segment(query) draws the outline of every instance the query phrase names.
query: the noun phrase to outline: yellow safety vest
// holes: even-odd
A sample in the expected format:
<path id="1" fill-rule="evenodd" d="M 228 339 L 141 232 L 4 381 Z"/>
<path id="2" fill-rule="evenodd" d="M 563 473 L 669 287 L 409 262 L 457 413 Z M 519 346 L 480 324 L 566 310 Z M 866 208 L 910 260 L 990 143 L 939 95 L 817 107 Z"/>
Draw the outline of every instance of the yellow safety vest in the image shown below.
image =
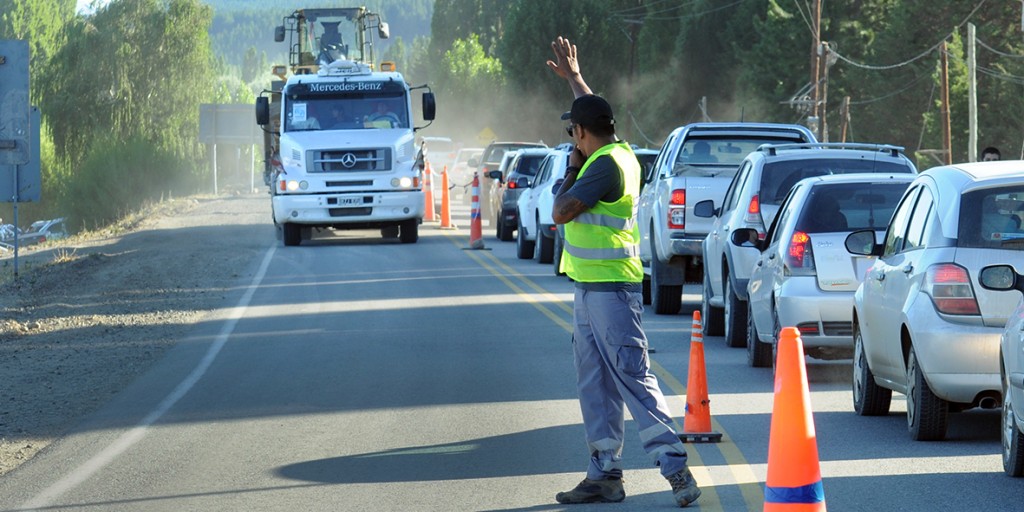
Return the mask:
<path id="1" fill-rule="evenodd" d="M 604 155 L 610 155 L 621 173 L 622 195 L 617 201 L 610 203 L 601 201 L 565 225 L 564 253 L 561 259 L 561 270 L 578 282 L 619 282 L 638 283 L 643 281 L 643 271 L 639 256 L 640 233 L 636 221 L 636 210 L 639 193 L 640 167 L 637 158 L 627 143 L 619 142 L 604 146 L 590 156 L 579 173 L 578 179 L 583 177 L 592 162 Z"/>

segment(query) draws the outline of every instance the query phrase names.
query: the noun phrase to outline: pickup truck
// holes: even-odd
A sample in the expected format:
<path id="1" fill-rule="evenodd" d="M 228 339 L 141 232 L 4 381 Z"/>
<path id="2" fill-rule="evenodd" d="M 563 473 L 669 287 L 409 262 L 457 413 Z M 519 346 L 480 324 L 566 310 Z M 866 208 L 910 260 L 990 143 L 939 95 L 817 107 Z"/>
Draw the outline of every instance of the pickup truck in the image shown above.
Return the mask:
<path id="1" fill-rule="evenodd" d="M 683 282 L 702 282 L 702 242 L 710 231 L 713 219 L 695 217 L 693 208 L 698 202 L 709 199 L 720 205 L 731 181 L 744 157 L 764 144 L 816 142 L 813 133 L 803 125 L 737 122 L 733 123 L 695 123 L 675 128 L 667 138 L 654 164 L 643 176 L 643 188 L 639 201 L 637 219 L 641 233 L 640 258 L 644 267 L 644 303 L 652 305 L 656 314 L 679 314 L 682 301 Z"/>

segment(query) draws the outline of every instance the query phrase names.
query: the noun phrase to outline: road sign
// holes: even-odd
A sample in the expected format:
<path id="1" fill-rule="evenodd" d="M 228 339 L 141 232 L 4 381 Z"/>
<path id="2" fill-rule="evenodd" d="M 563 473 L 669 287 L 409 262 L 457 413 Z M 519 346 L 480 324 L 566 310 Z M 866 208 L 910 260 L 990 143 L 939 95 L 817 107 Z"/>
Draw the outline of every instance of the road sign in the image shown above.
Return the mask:
<path id="1" fill-rule="evenodd" d="M 29 100 L 29 51 L 27 41 L 17 40 L 0 40 L 0 165 L 26 165 L 30 159 L 29 129 L 30 125 Z"/>
<path id="2" fill-rule="evenodd" d="M 249 145 L 262 143 L 262 132 L 255 119 L 255 108 L 253 104 L 201 104 L 200 109 L 200 126 L 199 139 L 200 143 L 217 144 L 228 144 Z"/>
<path id="3" fill-rule="evenodd" d="M 23 165 L 6 165 L 0 164 L 0 202 L 37 202 L 41 200 L 41 178 L 40 131 L 41 116 L 38 107 L 30 107 L 30 136 L 28 140 L 28 150 L 29 158 L 27 163 Z"/>

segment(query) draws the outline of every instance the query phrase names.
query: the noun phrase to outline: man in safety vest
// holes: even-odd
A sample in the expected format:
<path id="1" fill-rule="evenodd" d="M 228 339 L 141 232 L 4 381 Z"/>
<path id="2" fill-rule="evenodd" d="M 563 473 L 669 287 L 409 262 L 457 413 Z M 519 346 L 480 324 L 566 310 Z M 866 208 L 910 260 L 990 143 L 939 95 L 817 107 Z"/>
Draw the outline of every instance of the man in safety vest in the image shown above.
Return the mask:
<path id="1" fill-rule="evenodd" d="M 569 122 L 567 129 L 575 144 L 564 181 L 554 200 L 553 220 L 564 225 L 564 250 L 561 267 L 575 282 L 573 347 L 579 397 L 591 458 L 585 479 L 572 490 L 556 494 L 558 503 L 620 502 L 625 498 L 621 466 L 625 405 L 637 423 L 644 448 L 670 483 L 676 503 L 683 508 L 696 500 L 701 492 L 687 466 L 687 452 L 671 426 L 672 418 L 655 376 L 650 372 L 647 337 L 642 329 L 642 269 L 638 251 L 640 237 L 636 221 L 641 166 L 628 144 L 616 138 L 613 112 L 608 102 L 592 93 L 580 74 L 575 46 L 561 36 L 551 44 L 557 60 L 546 63 L 559 76 L 567 80 L 576 97 L 569 112 L 561 117 Z"/>

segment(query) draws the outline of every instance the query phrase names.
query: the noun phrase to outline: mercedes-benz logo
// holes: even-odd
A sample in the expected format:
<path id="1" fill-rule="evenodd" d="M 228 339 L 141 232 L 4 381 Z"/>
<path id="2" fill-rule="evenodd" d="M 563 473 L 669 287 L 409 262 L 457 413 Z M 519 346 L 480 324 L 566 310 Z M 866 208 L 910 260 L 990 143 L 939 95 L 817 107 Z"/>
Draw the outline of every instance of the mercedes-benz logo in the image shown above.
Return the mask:
<path id="1" fill-rule="evenodd" d="M 356 165 L 357 161 L 356 155 L 350 152 L 342 155 L 341 160 L 342 165 L 347 168 L 351 168 Z"/>

